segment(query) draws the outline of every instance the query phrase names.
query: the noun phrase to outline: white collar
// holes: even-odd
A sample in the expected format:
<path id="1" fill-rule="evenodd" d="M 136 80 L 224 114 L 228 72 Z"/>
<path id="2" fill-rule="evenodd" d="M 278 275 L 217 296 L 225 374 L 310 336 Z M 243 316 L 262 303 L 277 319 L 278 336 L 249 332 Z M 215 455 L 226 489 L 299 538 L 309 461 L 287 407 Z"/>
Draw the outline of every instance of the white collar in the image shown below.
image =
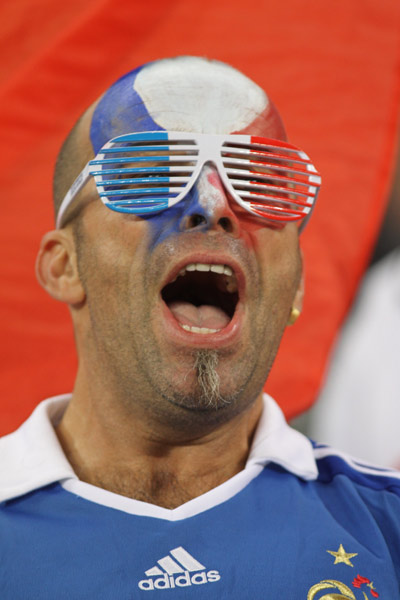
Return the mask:
<path id="1" fill-rule="evenodd" d="M 55 482 L 61 482 L 77 478 L 62 449 L 53 427 L 60 421 L 71 395 L 63 395 L 51 398 L 40 403 L 26 422 L 16 431 L 0 439 L 0 502 L 12 499 Z M 245 469 L 257 465 L 263 466 L 269 462 L 276 463 L 297 476 L 306 480 L 316 479 L 317 469 L 310 440 L 287 425 L 281 410 L 270 396 L 264 394 L 264 409 L 258 425 Z"/>

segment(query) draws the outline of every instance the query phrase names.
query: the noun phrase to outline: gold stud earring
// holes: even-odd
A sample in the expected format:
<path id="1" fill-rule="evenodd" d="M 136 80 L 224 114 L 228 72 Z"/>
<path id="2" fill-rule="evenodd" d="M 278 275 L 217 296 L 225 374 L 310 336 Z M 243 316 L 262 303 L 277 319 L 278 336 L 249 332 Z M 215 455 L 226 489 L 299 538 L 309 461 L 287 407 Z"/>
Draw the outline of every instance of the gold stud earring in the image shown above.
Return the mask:
<path id="1" fill-rule="evenodd" d="M 301 313 L 301 311 L 294 307 L 292 307 L 289 319 L 287 325 L 290 326 L 294 324 L 297 320 Z"/>

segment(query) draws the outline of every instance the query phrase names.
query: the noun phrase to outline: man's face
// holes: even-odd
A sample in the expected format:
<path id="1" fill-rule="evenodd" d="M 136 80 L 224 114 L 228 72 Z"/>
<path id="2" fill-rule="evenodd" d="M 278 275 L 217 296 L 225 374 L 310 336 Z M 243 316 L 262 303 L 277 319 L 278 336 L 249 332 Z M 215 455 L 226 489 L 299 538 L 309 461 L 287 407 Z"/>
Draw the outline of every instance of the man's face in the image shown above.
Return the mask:
<path id="1" fill-rule="evenodd" d="M 118 214 L 106 209 L 98 199 L 88 204 L 83 213 L 78 235 L 79 267 L 86 294 L 89 321 L 80 350 L 81 359 L 124 398 L 145 399 L 149 409 L 162 413 L 183 408 L 186 413 L 235 414 L 250 404 L 260 392 L 276 353 L 300 280 L 301 266 L 296 225 L 291 224 L 283 227 L 269 226 L 244 211 L 227 195 L 214 165 L 206 163 L 194 188 L 181 202 L 169 209 L 147 218 Z M 263 106 L 259 97 L 257 107 L 249 122 L 229 113 L 229 106 L 219 106 L 220 114 L 212 115 L 213 120 L 238 133 L 235 118 L 241 130 L 266 137 L 276 137 L 280 125 Z M 171 92 L 169 102 L 172 108 L 158 116 L 158 125 L 168 122 L 169 129 L 182 129 L 182 105 L 176 113 L 177 100 Z M 193 114 L 193 130 L 210 127 L 206 112 Z M 138 118 L 136 122 L 128 125 L 130 131 L 138 131 L 143 120 Z M 224 92 L 229 101 L 229 87 L 225 81 Z M 185 114 L 186 129 L 192 116 Z M 220 84 L 213 79 L 212 84 L 220 89 Z"/>

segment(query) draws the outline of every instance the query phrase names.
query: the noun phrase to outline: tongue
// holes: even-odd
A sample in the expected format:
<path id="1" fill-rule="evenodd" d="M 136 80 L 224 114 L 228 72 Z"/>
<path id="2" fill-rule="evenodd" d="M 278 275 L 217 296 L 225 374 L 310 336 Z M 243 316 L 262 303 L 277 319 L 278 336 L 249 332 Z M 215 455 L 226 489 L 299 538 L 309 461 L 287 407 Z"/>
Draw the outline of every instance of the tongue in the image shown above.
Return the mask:
<path id="1" fill-rule="evenodd" d="M 178 322 L 182 325 L 187 325 L 193 327 L 202 327 L 212 329 L 221 329 L 227 326 L 230 321 L 229 316 L 220 308 L 210 305 L 194 306 L 192 303 L 176 301 L 168 305 L 170 310 Z"/>

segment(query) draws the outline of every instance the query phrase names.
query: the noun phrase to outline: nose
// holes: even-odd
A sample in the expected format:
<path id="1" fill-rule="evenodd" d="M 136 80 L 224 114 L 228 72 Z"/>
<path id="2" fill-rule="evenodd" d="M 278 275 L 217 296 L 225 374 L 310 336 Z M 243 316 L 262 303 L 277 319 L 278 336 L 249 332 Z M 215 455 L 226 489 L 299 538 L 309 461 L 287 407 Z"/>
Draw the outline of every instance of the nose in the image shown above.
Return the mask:
<path id="1" fill-rule="evenodd" d="M 195 184 L 187 197 L 183 201 L 185 204 L 185 209 L 181 219 L 180 230 L 185 231 L 193 230 L 204 231 L 211 230 L 222 231 L 236 237 L 239 235 L 239 223 L 238 218 L 232 208 L 233 199 L 230 199 L 226 191 L 216 168 L 211 164 L 205 164 Z"/>

